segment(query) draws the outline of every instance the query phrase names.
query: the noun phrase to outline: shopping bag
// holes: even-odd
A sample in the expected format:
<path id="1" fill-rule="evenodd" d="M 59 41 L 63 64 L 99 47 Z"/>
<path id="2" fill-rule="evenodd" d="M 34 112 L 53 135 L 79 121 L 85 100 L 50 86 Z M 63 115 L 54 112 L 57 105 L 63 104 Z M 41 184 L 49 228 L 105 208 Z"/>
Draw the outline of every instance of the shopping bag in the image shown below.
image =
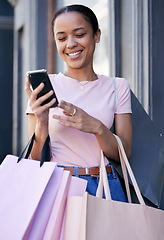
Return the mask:
<path id="1" fill-rule="evenodd" d="M 131 168 L 122 145 L 121 140 L 116 136 L 115 136 L 118 143 L 118 147 L 123 170 L 124 174 L 124 178 L 127 178 L 126 169 L 127 168 L 129 175 L 134 187 L 137 196 L 139 200 L 140 204 L 129 203 L 125 203 L 111 200 L 110 191 L 104 162 L 103 153 L 102 155 L 100 177 L 99 185 L 97 191 L 96 197 L 90 195 L 86 192 L 82 197 L 68 197 L 67 208 L 66 222 L 65 233 L 65 240 L 73 240 L 77 239 L 82 240 L 97 240 L 101 239 L 106 240 L 110 239 L 113 240 L 118 240 L 122 239 L 125 240 L 129 239 L 138 240 L 142 239 L 147 240 L 164 240 L 164 230 L 163 226 L 164 220 L 164 213 L 162 210 L 150 207 L 145 205 L 144 201 Z M 105 193 L 106 199 L 102 199 L 102 193 L 100 184 L 103 185 Z M 71 211 L 76 212 L 76 217 L 78 217 L 78 222 L 73 219 L 74 214 L 71 218 Z M 76 230 L 76 236 L 74 233 L 74 229 L 78 229 L 78 233 Z M 124 180 L 128 183 L 127 179 Z M 129 188 L 126 189 L 129 191 Z"/>
<path id="2" fill-rule="evenodd" d="M 51 233 L 50 228 L 52 225 L 54 228 L 52 232 L 54 235 L 57 240 L 62 239 L 65 228 L 65 208 L 68 195 L 74 194 L 82 196 L 86 189 L 87 181 L 76 177 L 72 177 L 69 171 L 66 171 L 62 168 L 57 167 L 55 162 L 49 162 L 50 160 L 49 135 L 47 138 L 43 147 L 40 161 L 28 160 L 30 154 L 32 149 L 35 137 L 35 133 L 25 148 L 22 152 L 19 157 L 7 155 L 0 167 L 0 193 L 2 197 L 0 199 L 0 223 L 3 227 L 0 231 L 0 239 L 11 240 L 26 239 L 31 240 L 52 239 L 45 236 Z M 27 152 L 24 159 L 22 157 L 27 149 Z"/>
<path id="3" fill-rule="evenodd" d="M 40 201 L 35 214 L 34 215 L 33 220 L 31 226 L 29 226 L 29 230 L 24 237 L 24 239 L 35 240 L 39 240 L 43 239 L 44 233 L 46 229 L 47 224 L 50 217 L 53 206 L 54 203 L 57 197 L 64 170 L 61 168 L 55 167 L 55 168 L 43 194 Z"/>
<path id="4" fill-rule="evenodd" d="M 148 115 L 145 111 L 143 107 L 132 91 L 131 92 L 132 118 L 133 133 L 132 144 L 132 153 L 129 162 L 137 179 L 140 190 L 146 201 L 148 198 L 147 204 L 151 204 L 150 201 L 154 204 L 159 207 L 161 206 L 161 198 L 162 190 L 164 186 L 164 139 Z M 111 159 L 109 159 L 110 162 L 122 178 L 122 173 L 120 164 L 116 162 Z M 134 194 L 133 202 L 137 201 Z M 112 130 L 115 134 L 114 126 L 113 124 Z M 131 188 L 131 191 L 134 192 L 134 188 Z M 130 181 L 131 185 L 133 183 Z"/>
<path id="5" fill-rule="evenodd" d="M 62 239 L 62 237 L 64 229 L 65 213 L 67 200 L 68 196 L 73 194 L 77 196 L 82 196 L 86 189 L 87 181 L 76 177 L 72 177 L 69 171 L 64 170 L 61 182 L 56 199 L 55 200 L 46 228 L 44 233 L 43 240 L 57 240 Z"/>
<path id="6" fill-rule="evenodd" d="M 83 196 L 83 195 L 86 190 L 87 182 L 86 180 L 75 177 L 72 177 L 71 180 L 69 189 L 67 198 L 67 200 L 69 196 Z M 62 226 L 60 237 L 60 240 L 64 240 L 65 227 L 66 213 L 67 202 L 66 201 L 65 210 Z"/>
<path id="7" fill-rule="evenodd" d="M 49 181 L 56 166 L 55 162 L 44 163 L 42 167 L 40 167 L 40 162 L 32 160 L 23 159 L 17 164 L 18 157 L 10 155 L 8 155 L 1 164 L 0 169 L 0 227 L 1 225 L 0 234 L 0 239 L 11 240 L 18 240 L 22 239 L 27 236 L 27 232 L 32 223 L 33 217 L 36 212 L 38 205 L 43 194 Z"/>
<path id="8" fill-rule="evenodd" d="M 46 163 L 50 160 L 49 135 L 47 138 L 43 147 L 41 155 L 41 161 L 27 160 L 30 154 L 33 144 L 35 137 L 34 133 L 29 142 L 19 157 L 7 155 L 0 167 L 0 222 L 1 226 L 0 235 L 0 239 L 11 240 L 25 239 L 29 239 L 29 234 L 34 225 L 37 232 L 45 228 L 49 213 L 56 194 L 58 189 L 59 185 L 60 178 L 62 174 L 61 170 L 57 170 L 55 162 Z M 36 217 L 41 209 L 42 210 L 44 219 L 40 224 L 36 226 L 35 223 L 37 218 Z M 45 201 L 48 197 L 49 203 L 46 207 L 46 211 L 43 210 L 43 205 L 45 210 Z M 52 192 L 49 188 L 52 188 L 52 182 L 53 184 L 55 179 L 55 186 Z M 27 149 L 27 152 L 24 160 L 22 157 Z M 34 238 L 35 240 L 41 238 Z"/>

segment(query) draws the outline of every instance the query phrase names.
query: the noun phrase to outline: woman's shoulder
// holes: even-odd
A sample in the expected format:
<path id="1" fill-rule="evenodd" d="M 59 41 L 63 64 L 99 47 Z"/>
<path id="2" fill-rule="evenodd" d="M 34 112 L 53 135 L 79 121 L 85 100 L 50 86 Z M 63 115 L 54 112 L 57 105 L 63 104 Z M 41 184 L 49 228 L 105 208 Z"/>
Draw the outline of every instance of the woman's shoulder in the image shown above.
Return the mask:
<path id="1" fill-rule="evenodd" d="M 127 79 L 120 77 L 115 77 L 116 87 L 117 85 L 118 90 L 124 88 L 122 89 L 127 89 L 128 88 L 129 90 L 130 86 L 130 85 Z"/>
<path id="2" fill-rule="evenodd" d="M 122 77 L 113 77 L 105 75 L 98 75 L 99 79 L 103 80 L 104 82 L 104 80 L 109 83 L 109 82 L 113 84 L 116 84 L 117 88 L 127 87 L 128 89 L 130 86 L 128 80 Z"/>
<path id="3" fill-rule="evenodd" d="M 49 74 L 49 77 L 52 84 L 54 86 L 60 85 L 60 83 L 64 77 L 65 76 L 61 73 L 56 73 L 58 74 Z"/>
<path id="4" fill-rule="evenodd" d="M 60 73 L 56 74 L 48 74 L 51 81 L 53 81 L 58 79 L 63 75 Z"/>
<path id="5" fill-rule="evenodd" d="M 108 81 L 112 81 L 112 77 L 105 75 L 101 74 L 97 74 L 98 78 L 99 79 Z"/>
<path id="6" fill-rule="evenodd" d="M 118 84 L 120 84 L 126 82 L 128 83 L 128 80 L 122 77 L 114 77 L 101 74 L 97 74 L 98 78 L 106 80 L 110 81 L 108 80 L 113 81 L 115 80 Z"/>
<path id="7" fill-rule="evenodd" d="M 129 84 L 128 80 L 126 78 L 120 77 L 115 77 L 116 82 L 119 84 Z"/>

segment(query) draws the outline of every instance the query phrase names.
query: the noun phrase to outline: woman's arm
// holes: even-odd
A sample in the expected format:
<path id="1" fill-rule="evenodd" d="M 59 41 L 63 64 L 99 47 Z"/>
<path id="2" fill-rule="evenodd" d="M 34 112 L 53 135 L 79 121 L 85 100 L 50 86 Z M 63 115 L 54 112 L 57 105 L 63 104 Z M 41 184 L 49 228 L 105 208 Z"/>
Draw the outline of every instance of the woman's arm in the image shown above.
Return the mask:
<path id="1" fill-rule="evenodd" d="M 31 153 L 31 158 L 40 161 L 41 156 L 41 152 L 44 144 L 48 135 L 48 123 L 46 124 L 42 124 L 41 122 L 37 121 L 36 116 L 33 114 L 28 114 L 28 126 L 29 138 L 30 136 L 30 139 L 35 131 L 35 139 Z"/>
<path id="2" fill-rule="evenodd" d="M 115 127 L 116 135 L 119 136 L 122 142 L 126 153 L 128 158 L 129 158 L 131 154 L 132 136 L 132 129 L 131 114 L 116 114 L 115 117 Z M 100 121 L 100 126 L 97 132 L 95 135 L 98 141 L 101 148 L 106 156 L 114 160 L 119 161 L 119 157 L 117 143 L 115 137 L 114 137 L 112 132 L 103 124 Z"/>
<path id="3" fill-rule="evenodd" d="M 43 102 L 53 94 L 53 92 L 51 91 L 38 99 L 37 98 L 38 93 L 43 89 L 44 85 L 43 83 L 38 86 L 33 92 L 32 90 L 31 92 L 29 79 L 27 77 L 25 88 L 29 98 L 29 104 L 33 112 L 33 114 L 28 114 L 28 127 L 29 137 L 31 137 L 35 131 L 35 139 L 33 147 L 31 153 L 31 158 L 36 160 L 40 160 L 41 156 L 41 152 L 46 139 L 49 133 L 48 131 L 49 119 L 49 110 L 50 106 L 54 104 L 56 100 L 52 99 L 49 103 L 44 105 L 45 106 L 41 106 L 42 102 Z"/>

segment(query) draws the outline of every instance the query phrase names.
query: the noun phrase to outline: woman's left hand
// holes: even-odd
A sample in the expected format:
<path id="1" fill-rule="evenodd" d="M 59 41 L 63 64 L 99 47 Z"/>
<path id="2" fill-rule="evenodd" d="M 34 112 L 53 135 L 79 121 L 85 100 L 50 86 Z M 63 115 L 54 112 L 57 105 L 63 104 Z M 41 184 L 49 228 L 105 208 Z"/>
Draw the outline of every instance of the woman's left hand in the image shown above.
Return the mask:
<path id="1" fill-rule="evenodd" d="M 53 118 L 58 119 L 60 124 L 61 124 L 67 127 L 71 127 L 79 130 L 85 132 L 90 133 L 95 135 L 100 146 L 106 156 L 117 161 L 119 161 L 118 147 L 117 144 L 116 140 L 112 133 L 100 120 L 96 119 L 88 114 L 83 110 L 74 105 L 64 101 L 61 101 L 59 105 L 58 105 L 63 111 L 64 115 L 62 116 L 57 115 L 53 115 Z M 129 157 L 131 153 L 132 133 L 132 131 L 131 114 L 116 114 L 115 119 L 116 134 L 121 138 L 124 147 L 127 155 L 129 159 Z"/>
<path id="2" fill-rule="evenodd" d="M 98 133 L 101 123 L 98 119 L 96 119 L 88 114 L 83 110 L 82 109 L 77 107 L 70 103 L 63 101 L 62 100 L 58 106 L 59 107 L 62 109 L 63 109 L 64 116 L 54 115 L 53 114 L 53 118 L 58 119 L 60 124 L 64 125 L 65 126 L 74 128 L 84 132 L 95 134 Z"/>

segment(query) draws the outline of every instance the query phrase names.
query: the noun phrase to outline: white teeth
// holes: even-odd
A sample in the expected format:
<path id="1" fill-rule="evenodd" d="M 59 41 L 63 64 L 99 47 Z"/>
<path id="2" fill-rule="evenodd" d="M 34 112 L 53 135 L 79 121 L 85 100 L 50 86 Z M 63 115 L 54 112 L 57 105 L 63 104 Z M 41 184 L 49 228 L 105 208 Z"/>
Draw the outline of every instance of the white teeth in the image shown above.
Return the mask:
<path id="1" fill-rule="evenodd" d="M 78 55 L 81 51 L 78 51 L 78 52 L 67 54 L 70 56 L 74 56 Z"/>

